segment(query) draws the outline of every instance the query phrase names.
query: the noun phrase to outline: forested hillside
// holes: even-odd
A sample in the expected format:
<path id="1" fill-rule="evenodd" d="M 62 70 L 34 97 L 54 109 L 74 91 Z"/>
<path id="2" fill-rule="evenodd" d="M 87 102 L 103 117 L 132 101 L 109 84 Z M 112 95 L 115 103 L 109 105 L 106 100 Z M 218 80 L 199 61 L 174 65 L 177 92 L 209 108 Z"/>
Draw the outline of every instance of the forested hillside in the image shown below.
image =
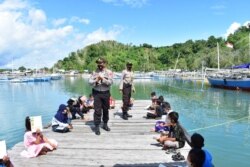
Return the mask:
<path id="1" fill-rule="evenodd" d="M 217 68 L 217 43 L 219 44 L 220 56 L 220 67 L 231 67 L 231 66 L 243 63 L 250 62 L 250 49 L 249 38 L 250 28 L 245 26 L 238 29 L 235 33 L 230 35 L 226 40 L 221 37 L 217 38 L 211 35 L 207 40 L 189 40 L 184 43 L 176 43 L 171 46 L 155 47 L 149 44 L 144 44 L 137 46 L 130 44 L 124 44 L 114 41 L 104 41 L 94 44 L 88 46 L 75 52 L 70 53 L 68 57 L 58 61 L 54 66 L 59 69 L 72 70 L 80 70 L 78 71 L 88 70 L 92 71 L 96 66 L 95 61 L 97 57 L 101 56 L 105 57 L 108 61 L 109 68 L 115 71 L 121 71 L 127 61 L 131 61 L 134 65 L 134 70 L 140 71 L 164 70 L 177 68 L 187 70 L 196 70 L 201 68 L 202 64 L 207 67 L 213 68 Z M 230 43 L 233 44 L 233 48 L 226 47 L 226 43 Z"/>

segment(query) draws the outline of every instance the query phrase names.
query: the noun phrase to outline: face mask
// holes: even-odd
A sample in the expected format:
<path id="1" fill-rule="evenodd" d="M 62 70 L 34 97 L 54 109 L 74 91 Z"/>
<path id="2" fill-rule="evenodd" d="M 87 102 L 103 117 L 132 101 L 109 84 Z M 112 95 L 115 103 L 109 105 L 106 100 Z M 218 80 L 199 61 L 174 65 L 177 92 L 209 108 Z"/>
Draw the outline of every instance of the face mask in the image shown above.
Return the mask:
<path id="1" fill-rule="evenodd" d="M 98 69 L 101 70 L 104 68 L 103 65 L 98 65 Z"/>

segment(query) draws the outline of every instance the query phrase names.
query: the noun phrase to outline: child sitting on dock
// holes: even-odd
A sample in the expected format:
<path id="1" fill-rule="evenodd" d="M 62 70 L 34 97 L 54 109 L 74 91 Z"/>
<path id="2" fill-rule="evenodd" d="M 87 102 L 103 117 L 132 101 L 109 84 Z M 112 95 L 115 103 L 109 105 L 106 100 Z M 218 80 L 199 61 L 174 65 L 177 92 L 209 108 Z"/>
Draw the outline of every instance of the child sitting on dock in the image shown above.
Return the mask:
<path id="1" fill-rule="evenodd" d="M 76 119 L 80 116 L 81 118 L 81 119 L 85 120 L 84 118 L 84 114 L 88 112 L 89 110 L 89 108 L 87 104 L 87 100 L 86 96 L 83 95 L 83 96 L 78 97 L 77 99 L 75 98 L 70 98 L 67 102 L 69 109 L 72 114 L 72 119 Z M 78 113 L 78 117 L 77 116 Z"/>
<path id="2" fill-rule="evenodd" d="M 206 150 L 201 148 L 204 147 L 204 140 L 203 136 L 197 133 L 194 133 L 191 137 L 191 147 L 197 149 L 203 150 L 205 154 L 205 159 L 202 167 L 213 167 L 212 159 L 212 155 Z"/>
<path id="3" fill-rule="evenodd" d="M 193 148 L 189 151 L 187 159 L 187 163 L 188 167 L 206 167 L 204 166 L 205 156 L 205 152 L 203 150 L 195 148 Z"/>
<path id="4" fill-rule="evenodd" d="M 147 106 L 146 109 L 149 110 L 155 110 L 156 104 L 157 106 L 156 100 L 157 102 L 158 97 L 157 97 L 155 92 L 151 92 L 150 97 L 151 95 L 151 103 L 152 101 L 151 105 Z"/>
<path id="5" fill-rule="evenodd" d="M 57 148 L 57 142 L 53 139 L 49 139 L 44 136 L 40 130 L 41 129 L 37 129 L 36 132 L 33 133 L 31 130 L 31 125 L 30 118 L 28 117 L 26 117 L 25 121 L 26 131 L 24 135 L 24 145 L 26 149 L 27 150 L 22 151 L 21 154 L 23 156 L 29 158 L 36 157 L 39 155 L 44 155 L 49 151 L 51 151 Z"/>
<path id="6" fill-rule="evenodd" d="M 84 119 L 84 116 L 81 110 L 80 111 L 80 106 L 78 102 L 78 99 L 74 98 L 70 98 L 67 102 L 67 106 L 72 115 L 72 119 L 76 119 L 77 118 L 76 114 L 77 114 L 82 118 L 80 119 Z"/>
<path id="7" fill-rule="evenodd" d="M 88 113 L 90 109 L 87 104 L 87 97 L 83 95 L 84 96 L 80 96 L 78 99 L 76 107 L 79 107 L 80 108 L 80 112 L 84 113 L 82 114 Z"/>
<path id="8" fill-rule="evenodd" d="M 54 132 L 58 132 L 62 133 L 69 132 L 69 130 L 73 128 L 72 124 L 71 123 L 70 112 L 68 107 L 67 109 L 67 106 L 63 104 L 61 104 L 58 109 L 57 113 L 55 115 L 52 119 L 52 129 Z"/>
<path id="9" fill-rule="evenodd" d="M 173 111 L 168 114 L 168 119 L 170 120 L 171 124 L 169 132 L 167 136 L 163 135 L 160 136 L 160 138 L 156 138 L 156 140 L 162 144 L 164 144 L 164 148 L 162 149 L 173 148 L 180 148 L 184 147 L 185 143 L 185 135 L 178 121 L 179 117 L 178 113 L 174 111 Z"/>
<path id="10" fill-rule="evenodd" d="M 168 102 L 163 102 L 161 108 L 162 106 L 163 113 L 167 114 L 166 115 L 166 120 L 164 121 L 157 121 L 154 128 L 150 131 L 157 132 L 168 132 L 170 128 L 169 128 L 171 124 L 168 118 L 168 114 L 171 112 L 172 112 L 170 105 Z"/>
<path id="11" fill-rule="evenodd" d="M 163 111 L 162 104 L 164 100 L 163 96 L 160 96 L 159 99 L 158 98 L 156 102 L 155 109 L 152 111 L 148 111 L 146 117 L 148 119 L 160 119 L 164 113 Z"/>

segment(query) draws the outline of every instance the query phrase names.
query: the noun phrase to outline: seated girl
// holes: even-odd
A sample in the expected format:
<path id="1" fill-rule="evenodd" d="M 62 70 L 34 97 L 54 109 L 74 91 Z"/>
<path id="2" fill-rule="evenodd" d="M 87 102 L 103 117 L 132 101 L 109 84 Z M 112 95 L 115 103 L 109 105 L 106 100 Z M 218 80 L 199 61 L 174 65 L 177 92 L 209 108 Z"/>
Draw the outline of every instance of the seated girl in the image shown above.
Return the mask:
<path id="1" fill-rule="evenodd" d="M 60 132 L 62 133 L 69 132 L 69 129 L 72 129 L 73 127 L 71 123 L 71 114 L 69 110 L 66 106 L 67 105 L 61 104 L 59 107 L 59 108 L 57 112 L 53 118 L 52 119 L 52 130 L 55 132 Z"/>
<path id="2" fill-rule="evenodd" d="M 67 102 L 67 106 L 72 115 L 72 119 L 76 119 L 77 118 L 76 114 L 77 114 L 82 118 L 80 119 L 84 119 L 84 116 L 81 110 L 80 111 L 80 106 L 78 102 L 78 99 L 74 98 L 70 98 Z"/>
<path id="3" fill-rule="evenodd" d="M 158 99 L 155 92 L 151 92 L 151 98 L 152 104 L 147 107 L 147 110 L 155 110 L 156 108 L 157 103 L 157 99 Z"/>
<path id="4" fill-rule="evenodd" d="M 77 114 L 81 117 L 81 119 L 85 120 L 84 119 L 84 113 L 86 113 L 90 110 L 89 109 L 87 105 L 87 100 L 86 96 L 82 96 L 78 97 L 78 99 L 74 98 L 70 98 L 67 102 L 69 109 L 72 115 L 72 119 L 76 119 L 77 117 L 76 113 Z"/>
<path id="5" fill-rule="evenodd" d="M 88 106 L 87 101 L 87 100 L 86 96 L 81 96 L 78 98 L 77 105 L 75 106 L 80 107 L 80 111 L 83 113 L 88 113 L 90 109 Z"/>
<path id="6" fill-rule="evenodd" d="M 168 115 L 171 111 L 172 113 L 172 111 L 168 102 L 163 102 L 161 106 L 162 108 L 163 113 L 166 113 L 167 117 L 166 115 L 166 120 L 164 121 L 157 121 L 154 128 L 150 131 L 159 132 L 165 132 L 170 130 L 170 126 L 171 124 L 168 118 Z"/>
<path id="7" fill-rule="evenodd" d="M 31 130 L 31 125 L 30 118 L 28 117 L 26 117 L 25 121 L 26 131 L 24 135 L 24 145 L 26 149 L 27 150 L 22 151 L 21 154 L 23 156 L 29 158 L 36 157 L 39 155 L 44 155 L 49 151 L 55 150 L 57 147 L 57 142 L 53 139 L 49 139 L 45 137 L 39 129 L 34 133 Z"/>
<path id="8" fill-rule="evenodd" d="M 163 113 L 162 106 L 161 105 L 162 101 L 161 100 L 157 100 L 157 103 L 155 107 L 155 110 L 152 111 L 148 111 L 146 117 L 148 119 L 160 119 L 162 117 Z"/>
<path id="9" fill-rule="evenodd" d="M 182 128 L 180 126 L 178 120 L 179 116 L 178 113 L 173 111 L 168 114 L 168 117 L 171 123 L 170 130 L 167 136 L 163 135 L 160 136 L 160 138 L 155 139 L 162 144 L 164 144 L 164 148 L 162 149 L 173 148 L 182 148 L 184 146 L 185 142 L 185 135 Z"/>

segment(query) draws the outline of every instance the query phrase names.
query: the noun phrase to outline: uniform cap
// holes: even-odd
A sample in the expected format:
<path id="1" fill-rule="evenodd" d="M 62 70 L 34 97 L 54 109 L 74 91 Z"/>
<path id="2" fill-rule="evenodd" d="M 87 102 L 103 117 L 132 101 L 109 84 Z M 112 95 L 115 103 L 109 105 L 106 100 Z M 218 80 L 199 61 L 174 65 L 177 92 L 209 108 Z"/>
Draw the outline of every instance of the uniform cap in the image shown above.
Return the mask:
<path id="1" fill-rule="evenodd" d="M 101 57 L 97 59 L 96 62 L 97 64 L 106 63 L 106 60 L 103 58 Z"/>
<path id="2" fill-rule="evenodd" d="M 130 68 L 133 64 L 131 62 L 127 62 L 126 66 L 130 66 Z"/>

